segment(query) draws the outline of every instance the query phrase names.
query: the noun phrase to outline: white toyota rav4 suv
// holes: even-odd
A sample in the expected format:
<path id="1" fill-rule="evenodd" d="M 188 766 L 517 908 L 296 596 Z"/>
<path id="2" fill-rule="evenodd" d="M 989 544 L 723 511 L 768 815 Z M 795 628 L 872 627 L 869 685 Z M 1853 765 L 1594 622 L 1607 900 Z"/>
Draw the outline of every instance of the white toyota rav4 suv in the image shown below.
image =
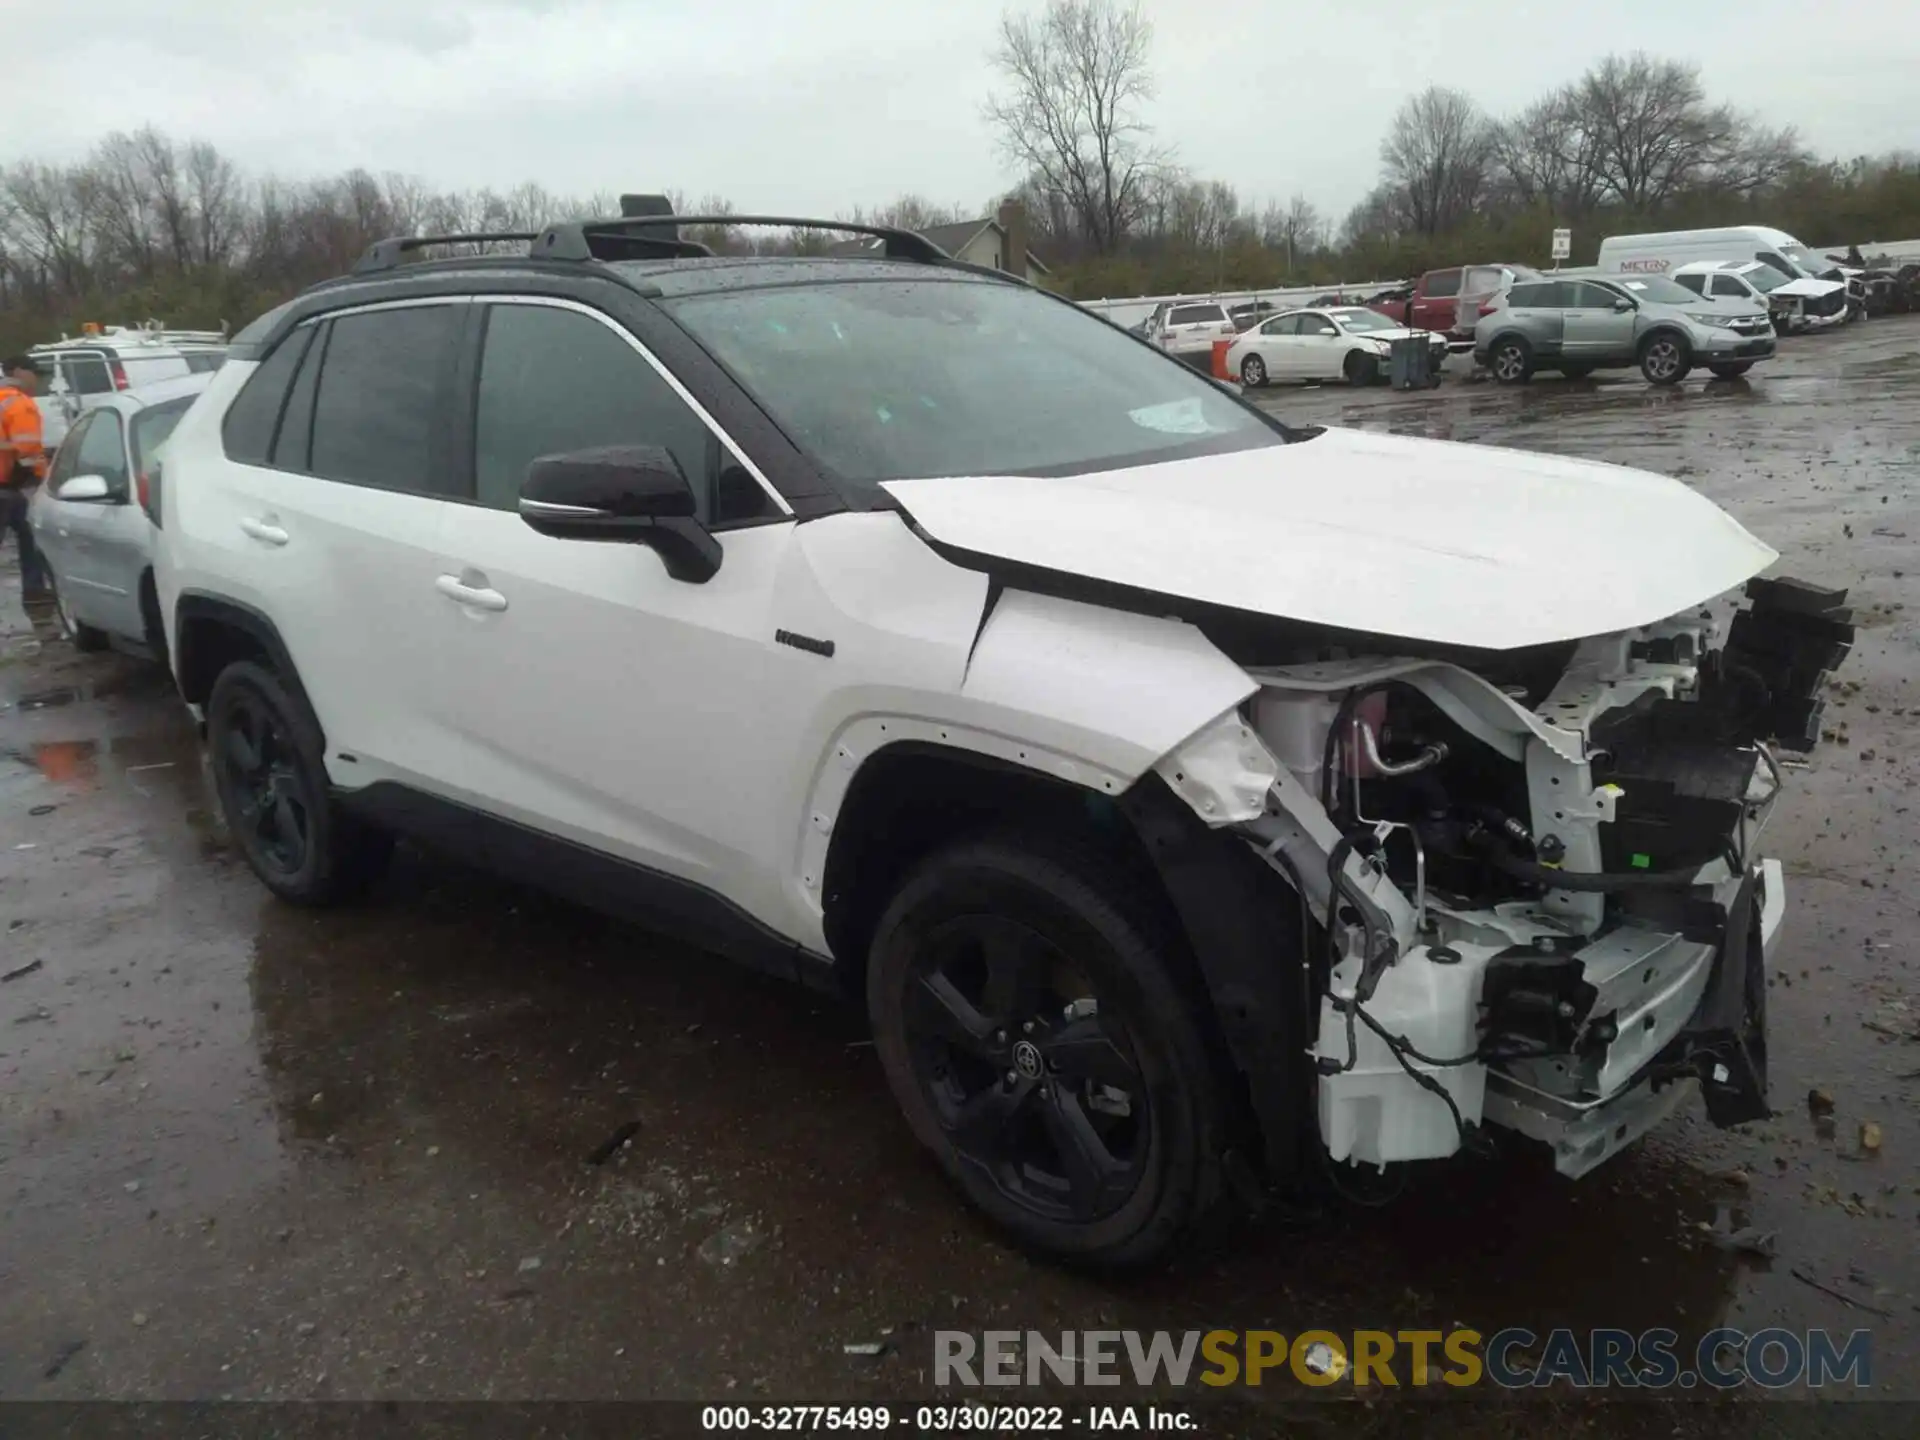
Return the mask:
<path id="1" fill-rule="evenodd" d="M 1717 1124 L 1765 1115 L 1764 972 L 1786 905 L 1780 868 L 1756 847 L 1782 779 L 1765 741 L 1806 749 L 1818 735 L 1818 688 L 1852 641 L 1843 594 L 1758 576 L 1776 553 L 1678 481 L 1603 464 L 1334 429 L 1291 429 L 1141 340 L 1007 276 L 955 263 L 917 235 L 879 229 L 884 255 L 780 259 L 711 256 L 656 217 L 555 225 L 519 255 L 400 263 L 427 240 L 397 240 L 250 326 L 178 431 L 148 494 L 172 664 L 204 727 L 222 807 L 252 868 L 286 900 L 325 904 L 366 886 L 403 832 L 798 980 L 864 996 L 884 1070 L 913 1131 L 972 1201 L 1028 1245 L 1109 1266 L 1153 1258 L 1225 1198 L 1486 1148 L 1495 1131 L 1542 1140 L 1566 1174 L 1588 1171 L 1700 1090 Z"/>

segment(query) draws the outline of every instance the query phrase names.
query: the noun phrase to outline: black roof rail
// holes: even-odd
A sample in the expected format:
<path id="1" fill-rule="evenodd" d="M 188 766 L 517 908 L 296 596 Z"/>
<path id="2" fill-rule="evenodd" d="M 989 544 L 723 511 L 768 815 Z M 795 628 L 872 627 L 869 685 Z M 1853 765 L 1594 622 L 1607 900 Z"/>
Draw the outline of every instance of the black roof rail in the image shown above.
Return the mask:
<path id="1" fill-rule="evenodd" d="M 571 221 L 550 226 L 534 244 L 530 253 L 538 257 L 570 260 L 656 258 L 640 253 L 596 253 L 593 241 L 603 241 L 602 251 L 624 250 L 631 246 L 658 247 L 656 257 L 712 254 L 706 246 L 673 236 L 680 226 L 751 226 L 833 231 L 882 239 L 884 256 L 934 265 L 951 261 L 947 252 L 921 235 L 901 228 L 799 217 L 759 215 L 687 215 L 658 213 L 599 220 Z"/>
<path id="2" fill-rule="evenodd" d="M 540 237 L 534 232 L 494 232 L 494 233 L 391 237 L 375 242 L 352 267 L 352 274 L 364 274 L 392 269 L 399 265 L 408 253 L 429 246 L 462 243 L 481 243 L 519 241 L 534 242 Z"/>

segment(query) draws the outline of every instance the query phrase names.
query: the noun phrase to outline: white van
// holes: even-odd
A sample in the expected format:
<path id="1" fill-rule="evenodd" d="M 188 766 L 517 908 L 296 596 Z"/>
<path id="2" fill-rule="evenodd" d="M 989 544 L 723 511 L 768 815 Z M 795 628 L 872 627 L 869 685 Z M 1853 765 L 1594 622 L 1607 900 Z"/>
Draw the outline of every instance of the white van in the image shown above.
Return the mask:
<path id="1" fill-rule="evenodd" d="M 155 384 L 218 369 L 225 357 L 227 338 L 225 332 L 166 330 L 157 320 L 138 326 L 86 324 L 81 335 L 31 347 L 30 354 L 45 378 L 40 404 L 43 420 L 43 438 L 48 450 L 55 449 L 82 414 L 117 394 L 142 391 Z"/>
<path id="2" fill-rule="evenodd" d="M 1675 282 L 1693 291 L 1714 307 L 1743 308 L 1755 303 L 1769 309 L 1776 329 L 1782 333 L 1801 332 L 1845 323 L 1848 313 L 1843 282 L 1790 276 L 1770 265 L 1756 260 L 1743 263 L 1702 261 L 1681 265 L 1668 273 Z"/>
<path id="3" fill-rule="evenodd" d="M 1812 250 L 1784 231 L 1761 226 L 1736 227 L 1614 236 L 1602 240 L 1596 267 L 1603 272 L 1667 274 L 1686 264 L 1707 261 L 1737 262 L 1760 261 L 1790 276 L 1835 280 L 1846 284 L 1849 301 L 1864 301 L 1864 290 L 1856 272 L 1852 277 L 1830 258 Z"/>

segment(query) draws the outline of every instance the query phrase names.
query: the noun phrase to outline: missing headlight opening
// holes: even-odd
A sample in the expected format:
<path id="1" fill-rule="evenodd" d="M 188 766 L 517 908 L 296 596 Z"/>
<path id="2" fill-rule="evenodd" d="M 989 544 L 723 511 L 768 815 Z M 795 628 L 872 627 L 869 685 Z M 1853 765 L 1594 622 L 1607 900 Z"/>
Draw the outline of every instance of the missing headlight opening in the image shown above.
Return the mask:
<path id="1" fill-rule="evenodd" d="M 1243 716 L 1277 762 L 1266 813 L 1237 825 L 1305 906 L 1310 1047 L 1320 1138 L 1331 1161 L 1377 1167 L 1482 1148 L 1496 1127 L 1546 1143 L 1564 1174 L 1583 1174 L 1666 1118 L 1698 1085 L 1711 1120 L 1724 1127 L 1765 1115 L 1764 962 L 1785 904 L 1780 869 L 1755 848 L 1783 784 L 1773 747 L 1804 752 L 1818 739 L 1822 685 L 1853 642 L 1846 594 L 1790 580 L 1752 580 L 1730 612 L 1706 609 L 1527 657 L 1477 661 L 1332 652 L 1311 660 L 1248 668 L 1259 685 Z"/>

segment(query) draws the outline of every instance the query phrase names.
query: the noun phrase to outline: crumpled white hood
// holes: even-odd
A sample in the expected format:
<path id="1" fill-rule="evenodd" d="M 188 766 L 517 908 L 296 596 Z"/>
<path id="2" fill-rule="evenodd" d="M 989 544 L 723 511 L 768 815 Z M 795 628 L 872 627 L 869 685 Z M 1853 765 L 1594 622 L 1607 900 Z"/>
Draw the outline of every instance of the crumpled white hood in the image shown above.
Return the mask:
<path id="1" fill-rule="evenodd" d="M 1814 298 L 1818 298 L 1845 289 L 1844 281 L 1801 277 L 1778 286 L 1768 294 Z"/>
<path id="2" fill-rule="evenodd" d="M 1301 443 L 1072 477 L 964 477 L 893 481 L 884 484 L 929 538 L 958 550 L 1215 605 L 1403 639 L 1501 649 L 1602 634 L 1661 620 L 1743 583 L 1779 557 L 1723 511 L 1678 481 L 1634 469 L 1513 450 L 1333 429 Z"/>

